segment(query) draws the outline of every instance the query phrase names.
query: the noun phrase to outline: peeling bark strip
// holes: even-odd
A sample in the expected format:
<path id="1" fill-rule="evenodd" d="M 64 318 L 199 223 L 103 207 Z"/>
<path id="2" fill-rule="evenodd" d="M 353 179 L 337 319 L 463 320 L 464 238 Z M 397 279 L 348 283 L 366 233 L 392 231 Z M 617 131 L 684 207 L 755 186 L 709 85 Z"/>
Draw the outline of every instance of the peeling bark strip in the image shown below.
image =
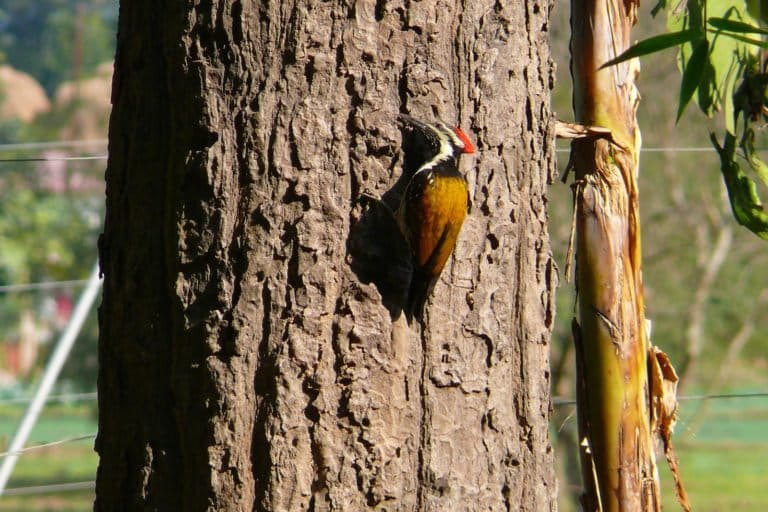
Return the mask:
<path id="1" fill-rule="evenodd" d="M 676 377 L 666 357 L 656 349 L 652 352 L 646 328 L 642 282 L 639 210 L 637 181 L 640 135 L 635 116 L 639 98 L 634 82 L 640 69 L 637 59 L 603 69 L 598 69 L 630 46 L 630 30 L 636 21 L 637 0 L 572 0 L 572 55 L 571 68 L 574 85 L 574 106 L 576 121 L 595 132 L 608 130 L 610 136 L 580 138 L 572 142 L 571 163 L 575 171 L 574 198 L 576 205 L 576 250 L 578 303 L 578 322 L 574 322 L 574 340 L 577 352 L 578 408 L 585 511 L 645 512 L 661 510 L 661 499 L 654 450 L 654 435 L 660 433 L 674 461 L 669 442 L 676 409 L 675 391 Z M 649 370 L 655 379 L 648 383 Z"/>
<path id="2" fill-rule="evenodd" d="M 100 248 L 106 284 L 101 312 L 97 510 L 391 510 L 554 510 L 556 492 L 547 428 L 549 409 L 548 343 L 553 314 L 555 275 L 546 229 L 545 188 L 553 173 L 552 124 L 548 101 L 553 75 L 546 42 L 549 2 L 341 1 L 250 2 L 223 0 L 167 4 L 136 0 L 121 4 L 107 175 L 107 216 Z M 399 171 L 401 137 L 396 120 L 398 112 L 452 121 L 472 131 L 481 153 L 466 172 L 473 205 L 455 252 L 434 292 L 423 332 L 409 331 L 391 320 L 387 297 L 402 288 L 402 253 L 385 222 L 358 200 L 363 191 L 383 192 Z M 388 261 L 391 285 L 370 276 L 370 261 Z"/>

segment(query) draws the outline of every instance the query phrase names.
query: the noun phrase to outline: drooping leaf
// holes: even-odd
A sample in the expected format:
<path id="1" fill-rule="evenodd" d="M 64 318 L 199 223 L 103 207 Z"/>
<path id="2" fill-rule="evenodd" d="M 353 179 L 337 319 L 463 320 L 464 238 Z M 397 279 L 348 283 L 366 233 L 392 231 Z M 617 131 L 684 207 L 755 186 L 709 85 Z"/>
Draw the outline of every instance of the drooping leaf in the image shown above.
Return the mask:
<path id="1" fill-rule="evenodd" d="M 748 178 L 737 162 L 731 162 L 729 166 L 721 166 L 733 213 L 739 223 L 749 229 L 759 237 L 768 240 L 768 215 L 763 208 L 756 190 L 756 184 Z"/>
<path id="2" fill-rule="evenodd" d="M 710 17 L 707 21 L 709 25 L 718 30 L 730 32 L 755 34 L 768 35 L 768 31 L 759 27 L 744 22 L 731 19 L 715 17 Z"/>
<path id="3" fill-rule="evenodd" d="M 768 240 L 768 215 L 765 211 L 760 200 L 755 182 L 748 177 L 735 158 L 735 138 L 727 132 L 724 147 L 720 147 L 714 134 L 711 134 L 711 139 L 719 154 L 721 162 L 721 172 L 723 176 L 733 213 L 737 221 L 761 238 Z"/>
<path id="4" fill-rule="evenodd" d="M 768 186 L 768 167 L 763 160 L 759 158 L 755 153 L 749 161 L 752 168 L 761 180 L 764 185 Z"/>
<path id="5" fill-rule="evenodd" d="M 768 165 L 765 164 L 759 156 L 754 145 L 755 135 L 754 130 L 750 127 L 748 122 L 746 122 L 747 127 L 741 142 L 741 147 L 748 162 L 751 168 L 758 176 L 765 186 L 768 186 Z"/>
<path id="6" fill-rule="evenodd" d="M 679 104 L 676 119 L 678 121 L 684 112 L 694 93 L 700 84 L 708 63 L 708 57 L 709 45 L 707 39 L 701 39 L 695 46 L 691 55 L 683 71 L 679 96 Z"/>
<path id="7" fill-rule="evenodd" d="M 629 48 L 617 57 L 603 64 L 599 69 L 611 66 L 633 58 L 654 53 L 686 43 L 695 41 L 699 39 L 703 39 L 703 34 L 701 30 L 695 29 L 688 29 L 681 31 L 658 35 L 639 42 Z"/>

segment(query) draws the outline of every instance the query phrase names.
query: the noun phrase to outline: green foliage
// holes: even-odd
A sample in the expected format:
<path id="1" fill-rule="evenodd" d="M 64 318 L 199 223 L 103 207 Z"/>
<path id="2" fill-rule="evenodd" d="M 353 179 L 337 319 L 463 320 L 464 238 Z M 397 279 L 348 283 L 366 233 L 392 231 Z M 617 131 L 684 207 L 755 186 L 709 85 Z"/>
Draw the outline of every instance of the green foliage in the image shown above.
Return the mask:
<path id="1" fill-rule="evenodd" d="M 727 35 L 729 32 L 738 33 L 746 33 L 768 35 L 768 31 L 750 24 L 726 18 L 709 18 L 707 21 L 710 26 L 719 31 L 721 31 Z"/>
<path id="2" fill-rule="evenodd" d="M 696 27 L 703 35 L 708 47 L 705 55 L 700 55 L 696 51 L 699 47 L 684 43 L 680 48 L 680 57 L 682 73 L 682 82 L 687 84 L 696 94 L 697 102 L 701 111 L 710 117 L 723 108 L 727 108 L 734 91 L 736 81 L 741 69 L 741 60 L 749 55 L 754 49 L 720 31 L 707 30 L 706 17 L 702 6 L 695 2 L 690 2 L 688 10 L 679 15 L 675 11 L 670 15 L 669 24 L 671 30 L 677 30 L 683 27 Z M 740 10 L 723 2 L 715 2 L 709 7 L 710 15 L 714 8 L 723 16 L 748 17 L 742 5 Z M 699 62 L 691 62 L 699 58 Z"/>
<path id="3" fill-rule="evenodd" d="M 757 184 L 747 176 L 735 155 L 735 139 L 732 134 L 726 132 L 724 146 L 720 146 L 714 134 L 712 136 L 712 142 L 718 152 L 721 162 L 721 171 L 726 185 L 733 213 L 738 222 L 749 229 L 762 238 L 768 240 L 768 216 L 764 211 L 757 190 Z M 758 166 L 765 167 L 753 151 L 748 161 L 756 161 Z M 762 177 L 765 173 L 761 171 Z"/>
<path id="4" fill-rule="evenodd" d="M 34 76 L 43 86 L 50 96 L 61 82 L 74 79 L 76 74 L 87 75 L 103 62 L 111 60 L 114 54 L 114 44 L 117 15 L 117 2 L 106 0 L 0 0 L 0 53 L 9 64 Z"/>
<path id="5" fill-rule="evenodd" d="M 7 162 L 0 162 L 0 264 L 0 285 L 53 280 L 85 279 L 96 259 L 96 240 L 103 215 L 103 191 L 84 188 L 69 190 L 65 184 L 76 174 L 75 181 L 103 182 L 104 161 L 68 162 L 56 171 L 57 164 Z M 51 95 L 63 81 L 89 76 L 101 63 L 113 59 L 118 2 L 110 0 L 0 0 L 0 60 L 33 75 Z M 67 296 L 75 302 L 81 289 L 62 290 L 0 294 L 0 346 L 18 338 L 21 312 L 32 313 L 36 327 L 44 330 L 39 339 L 55 341 L 63 325 L 52 320 L 53 299 Z M 72 118 L 104 116 L 103 109 L 90 109 L 86 99 L 55 105 L 52 110 L 37 116 L 32 123 L 0 121 L 0 144 L 61 140 L 66 129 L 72 131 Z M 72 390 L 93 390 L 96 374 L 96 350 L 97 330 L 94 313 L 89 316 L 60 378 L 60 383 Z M 39 149 L 10 151 L 4 149 L 0 157 L 7 159 L 49 156 Z M 27 378 L 33 381 L 53 344 L 42 345 L 35 369 Z M 94 154 L 94 149 L 88 148 L 81 153 L 64 152 L 71 156 Z M 52 187 L 50 182 L 58 172 L 58 185 Z M 0 365 L 4 364 L 5 351 L 0 351 Z M 102 127 L 102 119 L 88 125 Z"/>
<path id="6" fill-rule="evenodd" d="M 753 122 L 758 120 L 764 99 L 765 82 L 759 63 L 759 49 L 766 45 L 761 41 L 742 34 L 764 35 L 768 33 L 749 12 L 745 1 L 732 0 L 707 3 L 702 1 L 688 2 L 688 10 L 680 14 L 670 13 L 670 28 L 674 29 L 695 23 L 705 29 L 711 50 L 703 57 L 697 53 L 698 47 L 689 52 L 684 44 L 681 48 L 681 60 L 683 64 L 682 83 L 687 85 L 686 94 L 698 91 L 697 99 L 700 110 L 710 118 L 722 111 L 724 128 L 722 147 L 715 132 L 711 133 L 710 138 L 720 157 L 720 170 L 727 188 L 732 210 L 737 221 L 763 239 L 768 239 L 768 217 L 763 209 L 757 185 L 742 163 L 746 159 L 747 169 L 752 171 L 759 177 L 765 177 L 764 166 L 750 141 L 754 140 Z M 680 107 L 684 108 L 690 98 L 685 98 L 681 87 Z M 736 147 L 736 140 L 741 140 L 739 154 Z M 756 93 L 758 98 L 757 105 L 754 100 Z"/>
<path id="7" fill-rule="evenodd" d="M 7 162 L 0 177 L 0 246 L 4 247 L 0 255 L 0 284 L 9 284 L 85 278 L 95 259 L 96 238 L 100 227 L 101 205 L 76 194 L 54 194 L 37 186 L 34 169 L 23 168 L 10 171 Z M 60 328 L 46 320 L 51 314 L 44 312 L 54 298 L 50 292 L 0 294 L 0 340 L 15 340 L 21 311 L 33 311 L 39 319 L 38 325 L 47 327 L 55 336 Z M 96 326 L 90 318 L 75 349 L 81 353 L 75 365 L 69 365 L 65 375 L 78 389 L 93 389 L 96 368 L 95 355 Z M 66 293 L 75 301 L 79 291 L 76 289 Z"/>
<path id="8" fill-rule="evenodd" d="M 679 31 L 654 36 L 637 43 L 615 58 L 602 65 L 600 69 L 623 62 L 630 59 L 647 55 L 684 44 L 703 39 L 704 34 L 699 29 L 687 29 Z"/>
<path id="9" fill-rule="evenodd" d="M 660 1 L 654 10 L 671 7 L 668 20 L 670 33 L 648 38 L 637 43 L 608 64 L 613 64 L 627 59 L 651 54 L 673 47 L 679 47 L 681 79 L 677 117 L 678 122 L 694 96 L 700 110 L 710 118 L 722 111 L 725 130 L 722 147 L 715 132 L 711 133 L 710 138 L 721 160 L 720 170 L 728 192 L 732 210 L 737 221 L 763 239 L 768 240 L 768 218 L 760 199 L 759 184 L 751 177 L 755 175 L 768 186 L 768 169 L 759 156 L 754 146 L 755 132 L 754 124 L 766 117 L 766 88 L 768 81 L 759 50 L 768 47 L 768 43 L 754 37 L 767 36 L 768 30 L 762 27 L 768 2 L 746 2 L 742 0 L 689 0 L 684 9 Z"/>
<path id="10" fill-rule="evenodd" d="M 687 106 L 700 84 L 707 68 L 709 49 L 709 44 L 706 38 L 701 38 L 696 41 L 690 58 L 686 63 L 681 82 L 679 97 L 679 102 L 676 119 L 679 121 Z"/>
<path id="11" fill-rule="evenodd" d="M 99 459 L 93 448 L 94 439 L 85 439 L 28 452 L 20 457 L 7 487 L 14 488 L 64 483 L 94 481 Z M 31 433 L 28 444 L 33 445 L 96 433 L 97 426 L 92 411 L 93 404 L 82 403 L 65 406 L 46 406 Z M 14 496 L 4 495 L 0 502 L 0 511 L 69 511 L 76 512 L 93 509 L 94 492 L 91 488 L 80 491 L 61 491 L 54 493 L 37 493 Z M 0 414 L 5 420 L 0 427 L 0 438 L 7 440 L 11 437 L 24 411 L 22 407 L 17 406 L 12 408 L 3 407 Z"/>
<path id="12" fill-rule="evenodd" d="M 748 399 L 711 400 L 708 419 L 694 437 L 689 437 L 676 445 L 678 457 L 682 462 L 686 487 L 692 500 L 693 510 L 700 512 L 710 512 L 731 510 L 748 511 L 763 511 L 768 507 L 768 487 L 764 486 L 765 466 L 764 455 L 768 446 L 765 441 L 764 434 L 768 421 L 762 399 Z M 664 502 L 664 510 L 679 510 L 675 502 L 672 479 L 663 466 L 660 470 L 662 479 Z M 683 424 L 694 416 L 697 409 L 703 405 L 701 401 L 687 401 L 682 403 L 679 413 Z M 687 433 L 681 428 L 682 437 Z"/>

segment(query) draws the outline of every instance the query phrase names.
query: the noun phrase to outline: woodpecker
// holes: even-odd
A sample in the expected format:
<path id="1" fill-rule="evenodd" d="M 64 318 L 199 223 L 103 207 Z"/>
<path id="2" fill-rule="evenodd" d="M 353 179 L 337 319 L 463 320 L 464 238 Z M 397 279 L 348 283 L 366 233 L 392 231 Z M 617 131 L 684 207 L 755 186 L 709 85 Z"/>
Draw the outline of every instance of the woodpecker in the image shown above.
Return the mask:
<path id="1" fill-rule="evenodd" d="M 405 115 L 400 116 L 408 133 L 404 137 L 403 147 L 404 159 L 404 174 L 407 184 L 395 216 L 398 224 L 411 249 L 414 265 L 406 312 L 410 315 L 420 316 L 421 310 L 432 288 L 456 245 L 458 235 L 468 209 L 469 195 L 466 181 L 458 170 L 458 157 L 462 154 L 471 154 L 475 152 L 475 148 L 465 133 L 440 121 L 425 123 Z"/>

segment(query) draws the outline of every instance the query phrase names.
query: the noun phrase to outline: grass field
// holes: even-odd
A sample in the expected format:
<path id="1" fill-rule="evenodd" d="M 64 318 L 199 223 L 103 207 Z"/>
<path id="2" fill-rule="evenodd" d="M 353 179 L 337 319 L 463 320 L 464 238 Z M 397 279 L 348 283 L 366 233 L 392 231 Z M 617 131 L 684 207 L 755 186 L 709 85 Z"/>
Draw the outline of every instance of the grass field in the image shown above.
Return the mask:
<path id="1" fill-rule="evenodd" d="M 693 415 L 698 402 L 683 402 L 675 441 L 683 478 L 694 510 L 698 512 L 760 512 L 768 510 L 768 442 L 765 438 L 768 427 L 768 398 L 745 398 L 713 401 L 697 432 L 692 432 L 686 423 Z M 93 438 L 30 451 L 21 455 L 8 487 L 14 489 L 70 482 L 92 482 L 95 478 L 97 457 L 93 449 Z M 28 445 L 38 444 L 96 433 L 96 419 L 88 406 L 61 407 L 46 410 L 34 430 Z M 0 497 L 0 512 L 31 511 L 81 512 L 91 510 L 95 491 L 87 490 Z M 22 413 L 21 408 L 0 409 L 0 440 L 4 446 L 15 430 Z M 663 459 L 659 457 L 659 466 L 663 487 L 664 509 L 668 511 L 678 510 L 670 476 Z M 563 510 L 573 509 L 564 503 Z"/>
<path id="2" fill-rule="evenodd" d="M 24 452 L 19 458 L 7 488 L 11 492 L 0 499 L 0 512 L 44 511 L 77 512 L 92 510 L 94 491 L 90 489 L 75 491 L 13 495 L 13 489 L 25 488 L 72 482 L 87 482 L 94 481 L 98 460 L 93 448 L 93 438 Z M 76 406 L 47 408 L 33 430 L 27 445 L 42 444 L 58 440 L 94 434 L 97 429 L 95 417 L 90 406 Z M 4 448 L 16 429 L 23 412 L 21 408 L 0 408 L 0 437 Z"/>
<path id="3" fill-rule="evenodd" d="M 752 511 L 756 512 L 768 510 L 768 439 L 765 434 L 768 430 L 768 398 L 764 397 L 714 400 L 708 404 L 709 410 L 696 433 L 687 430 L 686 419 L 691 418 L 699 402 L 683 402 L 681 406 L 680 421 L 677 431 L 677 450 L 684 482 L 694 510 L 698 512 Z M 659 459 L 659 466 L 664 486 L 665 510 L 676 510 L 672 481 L 663 459 Z"/>
<path id="4" fill-rule="evenodd" d="M 711 400 L 707 405 L 707 413 L 698 424 L 697 431 L 691 430 L 697 426 L 689 425 L 702 401 L 693 400 L 681 402 L 678 422 L 673 440 L 679 460 L 682 477 L 694 512 L 762 512 L 768 510 L 768 439 L 765 435 L 768 430 L 768 397 Z M 663 455 L 659 454 L 657 459 L 662 486 L 664 511 L 680 511 L 675 495 L 673 480 Z M 578 492 L 582 485 L 561 483 L 560 511 L 567 512 L 578 510 L 570 495 L 563 490 Z M 571 453 L 578 453 L 575 445 L 565 448 L 558 444 L 555 457 L 567 450 Z M 575 417 L 571 417 L 567 428 L 574 427 Z"/>
<path id="5" fill-rule="evenodd" d="M 703 443 L 695 442 L 682 445 L 678 450 L 685 485 L 694 511 L 701 512 L 752 511 L 756 512 L 768 510 L 768 463 L 768 443 L 759 444 L 741 443 Z M 672 485 L 672 481 L 666 469 L 660 470 L 663 478 L 663 490 L 665 510 L 678 510 Z"/>

